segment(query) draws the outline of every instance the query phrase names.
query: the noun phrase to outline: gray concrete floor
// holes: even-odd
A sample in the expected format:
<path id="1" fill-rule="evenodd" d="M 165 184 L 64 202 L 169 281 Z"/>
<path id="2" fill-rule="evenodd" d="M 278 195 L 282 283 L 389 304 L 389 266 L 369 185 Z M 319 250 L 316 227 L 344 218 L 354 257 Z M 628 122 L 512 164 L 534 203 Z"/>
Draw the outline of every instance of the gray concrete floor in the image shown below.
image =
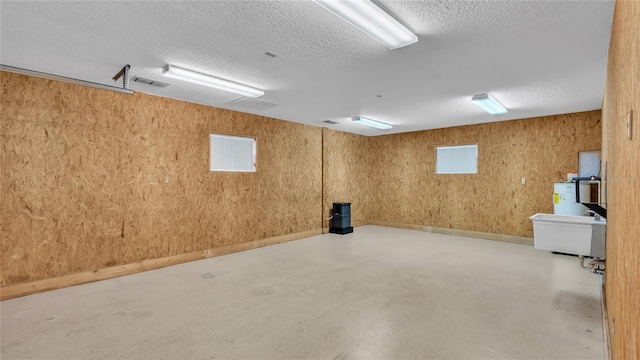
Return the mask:
<path id="1" fill-rule="evenodd" d="M 537 251 L 531 246 L 364 225 L 346 236 L 330 234 L 45 293 L 1 302 L 1 359 L 226 359 L 505 359 L 604 359 L 598 276 L 579 268 L 576 258 Z"/>

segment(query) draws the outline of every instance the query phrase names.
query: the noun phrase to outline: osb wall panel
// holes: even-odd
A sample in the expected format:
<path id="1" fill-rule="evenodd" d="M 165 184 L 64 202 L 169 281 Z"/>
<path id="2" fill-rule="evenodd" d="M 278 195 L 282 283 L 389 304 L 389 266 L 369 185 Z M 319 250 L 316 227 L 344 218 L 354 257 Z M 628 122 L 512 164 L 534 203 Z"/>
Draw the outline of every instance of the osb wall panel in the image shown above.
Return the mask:
<path id="1" fill-rule="evenodd" d="M 640 359 L 640 125 L 640 1 L 616 1 L 607 69 L 603 109 L 605 156 L 607 167 L 607 259 L 605 285 L 613 359 Z M 632 140 L 627 140 L 627 114 L 630 109 L 634 110 L 634 123 Z"/>
<path id="2" fill-rule="evenodd" d="M 324 195 L 323 214 L 326 219 L 330 216 L 333 202 L 351 202 L 351 216 L 352 224 L 365 222 L 371 218 L 372 214 L 371 210 L 375 205 L 373 197 L 374 192 L 371 181 L 371 174 L 377 160 L 374 155 L 370 139 L 364 136 L 346 133 L 324 128 L 323 133 L 323 183 Z M 329 226 L 329 222 L 325 222 L 325 227 Z"/>
<path id="3" fill-rule="evenodd" d="M 578 151 L 601 149 L 601 111 L 588 112 L 417 132 L 371 138 L 379 161 L 373 174 L 374 204 L 372 215 L 375 220 L 522 236 L 533 236 L 533 228 L 529 217 L 538 212 L 552 213 L 553 209 L 552 199 L 553 183 L 565 179 L 567 172 L 578 170 Z M 440 145 L 456 145 L 460 144 L 478 144 L 478 174 L 435 175 L 435 146 Z M 519 180 L 526 177 L 526 184 L 522 186 Z"/>
<path id="4" fill-rule="evenodd" d="M 322 154 L 321 129 L 314 127 L 137 93 L 132 96 L 2 72 L 1 154 L 1 286 L 8 285 L 228 245 L 320 228 Z M 209 132 L 257 137 L 257 173 L 208 172 Z"/>

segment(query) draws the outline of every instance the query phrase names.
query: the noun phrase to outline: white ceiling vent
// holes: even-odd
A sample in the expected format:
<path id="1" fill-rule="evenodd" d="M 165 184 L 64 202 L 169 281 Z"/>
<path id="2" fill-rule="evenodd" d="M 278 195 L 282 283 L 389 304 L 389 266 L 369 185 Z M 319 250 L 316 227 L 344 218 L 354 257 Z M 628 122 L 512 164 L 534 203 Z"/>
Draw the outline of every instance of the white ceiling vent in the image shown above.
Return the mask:
<path id="1" fill-rule="evenodd" d="M 135 76 L 131 79 L 135 82 L 141 83 L 157 87 L 164 88 L 170 85 L 170 84 L 150 79 Z"/>
<path id="2" fill-rule="evenodd" d="M 254 98 L 245 97 L 241 97 L 228 102 L 227 104 L 259 110 L 265 110 L 274 107 L 279 105 L 268 101 L 261 100 Z"/>

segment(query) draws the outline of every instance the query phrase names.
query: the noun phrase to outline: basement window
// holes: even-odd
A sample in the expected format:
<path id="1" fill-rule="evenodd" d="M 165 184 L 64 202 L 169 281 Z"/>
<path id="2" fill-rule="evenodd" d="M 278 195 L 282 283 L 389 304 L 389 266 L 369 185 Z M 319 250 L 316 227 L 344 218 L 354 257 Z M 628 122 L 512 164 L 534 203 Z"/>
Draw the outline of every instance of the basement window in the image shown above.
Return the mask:
<path id="1" fill-rule="evenodd" d="M 472 144 L 470 145 L 440 146 L 436 146 L 436 174 L 477 174 L 477 162 L 478 144 Z"/>
<path id="2" fill-rule="evenodd" d="M 256 138 L 225 135 L 210 133 L 210 171 L 247 172 L 256 172 Z"/>

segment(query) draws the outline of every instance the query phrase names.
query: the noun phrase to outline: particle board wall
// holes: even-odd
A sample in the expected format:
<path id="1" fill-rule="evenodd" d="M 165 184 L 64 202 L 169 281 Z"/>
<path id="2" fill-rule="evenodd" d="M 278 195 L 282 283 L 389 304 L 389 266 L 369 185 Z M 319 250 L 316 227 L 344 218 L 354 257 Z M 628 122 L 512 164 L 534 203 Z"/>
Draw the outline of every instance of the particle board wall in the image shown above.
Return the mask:
<path id="1" fill-rule="evenodd" d="M 567 178 L 565 173 L 578 170 L 578 151 L 599 150 L 601 146 L 601 111 L 587 112 L 424 131 L 371 138 L 378 160 L 373 174 L 374 202 L 376 206 L 372 208 L 372 220 L 502 234 L 533 237 L 533 229 L 529 216 L 539 212 L 553 213 L 552 201 L 553 183 Z M 478 144 L 478 174 L 435 175 L 435 146 L 443 145 L 477 144 Z M 520 183 L 522 177 L 526 178 L 526 185 Z"/>
<path id="2" fill-rule="evenodd" d="M 370 138 L 363 136 L 323 128 L 323 187 L 324 195 L 323 214 L 326 219 L 330 216 L 333 202 L 351 202 L 351 216 L 352 224 L 364 224 L 372 217 L 372 209 L 375 205 L 373 198 L 374 191 L 372 187 L 371 176 L 377 160 L 374 155 Z M 329 222 L 325 222 L 325 227 L 329 226 Z"/>
<path id="3" fill-rule="evenodd" d="M 9 285 L 174 255 L 321 228 L 321 203 L 322 141 L 320 128 L 137 93 L 131 96 L 15 74 L 1 71 L 2 97 L 0 166 L 1 170 L 1 286 Z M 209 132 L 257 137 L 257 173 L 208 172 Z"/>
<path id="4" fill-rule="evenodd" d="M 603 142 L 606 148 L 604 154 L 607 165 L 607 256 L 605 284 L 611 346 L 614 359 L 640 359 L 640 1 L 616 1 L 609 52 L 603 107 Z M 634 122 L 632 140 L 627 139 L 627 114 L 630 109 L 634 109 Z"/>

